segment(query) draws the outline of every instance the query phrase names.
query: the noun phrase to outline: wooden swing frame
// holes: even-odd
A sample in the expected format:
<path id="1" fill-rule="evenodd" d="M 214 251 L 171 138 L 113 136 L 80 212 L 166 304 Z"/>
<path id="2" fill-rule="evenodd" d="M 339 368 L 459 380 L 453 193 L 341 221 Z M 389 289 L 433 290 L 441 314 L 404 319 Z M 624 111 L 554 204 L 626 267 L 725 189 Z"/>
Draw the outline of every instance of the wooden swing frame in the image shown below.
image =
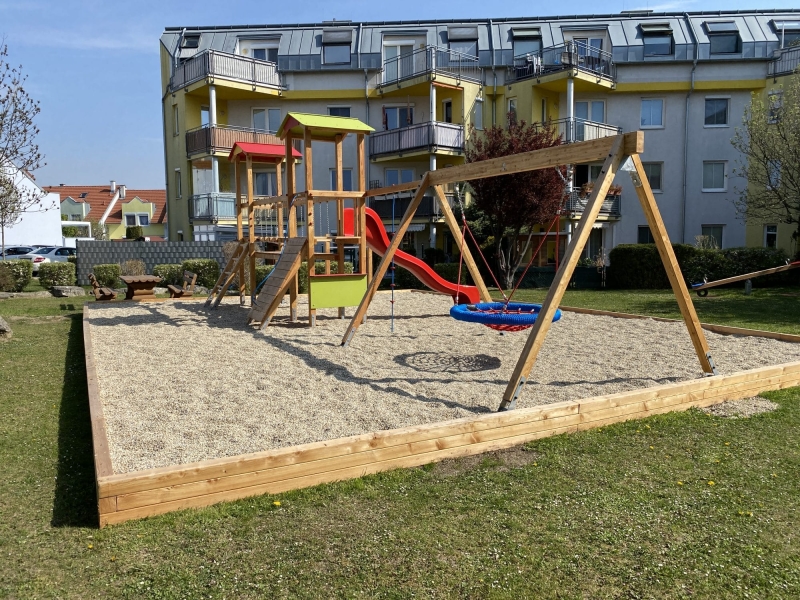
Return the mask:
<path id="1" fill-rule="evenodd" d="M 715 376 L 716 369 L 697 315 L 639 156 L 644 149 L 644 132 L 638 131 L 508 156 L 426 173 L 418 185 L 404 184 L 403 190 L 416 189 L 414 197 L 403 216 L 369 286 L 342 339 L 342 346 L 348 346 L 364 318 L 382 280 L 428 188 L 432 186 L 440 202 L 447 225 L 460 247 L 461 234 L 457 221 L 444 197 L 441 186 L 462 181 L 555 167 L 566 164 L 578 164 L 604 160 L 603 166 L 561 264 L 549 289 L 536 322 L 532 328 L 503 396 L 499 411 L 513 409 L 524 385 L 530 375 L 559 305 L 608 192 L 618 171 L 625 170 L 629 172 L 698 358 L 703 372 Z M 465 244 L 464 260 L 485 301 L 490 301 L 489 293 Z M 401 186 L 380 190 L 386 194 L 398 191 Z"/>

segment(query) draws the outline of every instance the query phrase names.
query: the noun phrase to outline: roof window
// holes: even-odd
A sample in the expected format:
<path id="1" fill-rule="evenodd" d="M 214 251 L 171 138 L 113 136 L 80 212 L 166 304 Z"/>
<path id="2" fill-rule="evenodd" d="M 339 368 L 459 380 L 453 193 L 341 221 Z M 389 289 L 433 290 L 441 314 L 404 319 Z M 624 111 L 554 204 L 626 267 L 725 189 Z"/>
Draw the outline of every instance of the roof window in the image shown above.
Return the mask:
<path id="1" fill-rule="evenodd" d="M 670 56 L 673 52 L 673 36 L 672 29 L 669 23 L 643 23 L 639 25 L 642 36 L 645 57 Z"/>
<path id="2" fill-rule="evenodd" d="M 711 55 L 722 54 L 735 54 L 741 52 L 741 41 L 738 29 L 734 21 L 705 21 L 704 25 L 709 39 Z"/>
<path id="3" fill-rule="evenodd" d="M 184 36 L 181 41 L 181 48 L 195 49 L 199 47 L 200 34 L 189 34 Z"/>

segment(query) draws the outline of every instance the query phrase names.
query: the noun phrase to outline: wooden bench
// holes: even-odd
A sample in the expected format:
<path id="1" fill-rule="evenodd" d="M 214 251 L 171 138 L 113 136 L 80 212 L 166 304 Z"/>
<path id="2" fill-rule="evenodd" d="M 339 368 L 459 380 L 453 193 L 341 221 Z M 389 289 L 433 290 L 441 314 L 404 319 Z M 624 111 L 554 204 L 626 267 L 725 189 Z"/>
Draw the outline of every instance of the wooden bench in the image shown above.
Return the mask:
<path id="1" fill-rule="evenodd" d="M 192 296 L 194 292 L 194 289 L 197 277 L 195 273 L 188 271 L 184 271 L 183 276 L 183 288 L 172 285 L 168 285 L 167 287 L 170 293 L 170 298 L 180 298 L 186 296 Z"/>
<path id="2" fill-rule="evenodd" d="M 89 273 L 88 278 L 92 286 L 92 291 L 97 301 L 107 301 L 114 300 L 118 294 L 110 288 L 100 286 L 96 278 L 93 273 Z"/>

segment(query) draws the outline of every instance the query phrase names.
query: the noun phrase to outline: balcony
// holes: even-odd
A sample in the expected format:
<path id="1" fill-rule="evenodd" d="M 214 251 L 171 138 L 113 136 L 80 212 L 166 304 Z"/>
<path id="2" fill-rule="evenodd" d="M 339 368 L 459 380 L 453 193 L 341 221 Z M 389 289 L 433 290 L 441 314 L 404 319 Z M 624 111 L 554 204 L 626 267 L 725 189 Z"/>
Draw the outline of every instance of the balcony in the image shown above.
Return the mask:
<path id="1" fill-rule="evenodd" d="M 213 154 L 218 152 L 229 153 L 235 142 L 245 142 L 284 145 L 284 141 L 272 132 L 258 130 L 251 128 L 223 125 L 205 125 L 186 131 L 186 148 L 188 157 L 198 154 Z M 294 147 L 301 151 L 302 140 L 294 140 Z"/>
<path id="2" fill-rule="evenodd" d="M 621 217 L 621 195 L 607 195 L 601 206 L 600 215 L 604 215 L 609 218 L 618 219 Z M 587 194 L 583 198 L 578 191 L 572 191 L 567 199 L 566 206 L 567 214 L 574 215 L 582 214 L 586 207 L 589 197 Z"/>
<path id="3" fill-rule="evenodd" d="M 441 122 L 426 122 L 418 124 L 382 132 L 375 133 L 369 136 L 370 148 L 370 156 L 374 158 L 394 154 L 401 155 L 408 152 L 421 151 L 434 152 L 442 150 L 450 152 L 462 153 L 464 149 L 464 125 Z"/>
<path id="4" fill-rule="evenodd" d="M 513 59 L 513 64 L 507 68 L 506 83 L 512 83 L 527 79 L 538 78 L 564 71 L 576 69 L 593 75 L 600 78 L 612 81 L 616 80 L 616 67 L 613 62 L 611 53 L 589 46 L 584 43 L 571 41 L 566 43 L 545 48 L 535 53 L 530 53 L 518 56 Z"/>
<path id="5" fill-rule="evenodd" d="M 198 81 L 211 78 L 238 82 L 280 90 L 284 89 L 279 72 L 275 63 L 208 49 L 199 53 L 181 63 L 175 69 L 170 81 L 170 91 L 174 92 Z"/>
<path id="6" fill-rule="evenodd" d="M 561 137 L 562 143 L 568 143 L 582 141 L 587 141 L 621 134 L 622 128 L 608 124 L 574 117 L 554 120 L 548 122 L 555 130 L 556 135 Z M 542 127 L 539 123 L 538 127 Z"/>
<path id="7" fill-rule="evenodd" d="M 381 75 L 381 81 L 379 88 L 390 84 L 394 84 L 423 75 L 430 75 L 441 74 L 455 79 L 459 81 L 464 80 L 479 83 L 481 79 L 481 70 L 479 66 L 477 57 L 434 46 L 429 46 L 415 50 L 411 53 L 384 60 Z"/>
<path id="8" fill-rule="evenodd" d="M 790 74 L 794 72 L 800 65 L 800 47 L 793 47 L 787 49 L 781 50 L 773 61 L 769 63 L 768 70 L 768 77 L 774 77 Z"/>
<path id="9" fill-rule="evenodd" d="M 189 200 L 189 213 L 190 221 L 198 220 L 209 221 L 216 223 L 221 220 L 233 220 L 236 218 L 235 203 L 235 193 L 206 193 L 191 196 Z"/>
<path id="10" fill-rule="evenodd" d="M 374 210 L 378 214 L 381 219 L 390 221 L 393 217 L 393 201 L 394 203 L 394 220 L 398 223 L 414 197 L 414 191 L 397 193 L 397 199 L 387 198 L 372 198 L 368 199 L 368 206 Z M 441 217 L 441 212 L 438 199 L 434 197 L 424 196 L 415 214 L 415 218 L 428 218 L 435 220 Z M 445 196 L 451 208 L 453 207 L 455 201 L 453 193 L 445 193 Z"/>

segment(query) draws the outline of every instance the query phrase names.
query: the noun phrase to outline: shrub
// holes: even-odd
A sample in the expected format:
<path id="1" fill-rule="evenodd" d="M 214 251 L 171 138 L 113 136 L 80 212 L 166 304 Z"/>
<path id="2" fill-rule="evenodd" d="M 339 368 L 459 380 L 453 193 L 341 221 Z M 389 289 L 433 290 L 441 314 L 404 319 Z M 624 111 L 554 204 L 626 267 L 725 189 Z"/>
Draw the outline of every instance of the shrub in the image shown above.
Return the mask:
<path id="1" fill-rule="evenodd" d="M 41 286 L 47 288 L 55 286 L 67 286 L 74 285 L 76 278 L 75 265 L 68 262 L 53 262 L 49 263 L 42 263 L 39 268 L 39 281 Z"/>
<path id="2" fill-rule="evenodd" d="M 256 266 L 256 285 L 258 286 L 262 284 L 266 278 L 272 271 L 274 269 L 274 265 L 271 264 L 267 265 L 264 264 Z M 248 294 L 250 291 L 248 288 Z"/>
<path id="3" fill-rule="evenodd" d="M 71 255 L 67 257 L 67 262 L 74 264 L 77 264 L 77 255 Z"/>
<path id="4" fill-rule="evenodd" d="M 32 278 L 32 265 L 31 261 L 19 260 L 7 260 L 5 261 L 0 261 L 0 273 L 4 274 L 0 279 L 0 290 L 8 292 L 21 292 L 27 287 Z"/>
<path id="5" fill-rule="evenodd" d="M 153 275 L 161 277 L 162 281 L 160 285 L 164 286 L 168 285 L 183 286 L 183 269 L 181 264 L 160 264 L 153 267 Z"/>
<path id="6" fill-rule="evenodd" d="M 671 287 L 655 244 L 621 244 L 612 249 L 609 255 L 610 265 L 607 276 L 609 287 L 621 289 L 661 289 Z M 674 244 L 673 248 L 679 263 L 685 262 L 698 251 L 694 246 Z"/>
<path id="7" fill-rule="evenodd" d="M 450 282 L 454 283 L 458 280 L 459 263 L 442 263 L 434 265 L 433 270 L 442 278 Z M 461 265 L 461 274 L 460 283 L 463 285 L 468 285 L 469 275 L 466 265 Z"/>
<path id="8" fill-rule="evenodd" d="M 143 228 L 140 226 L 127 226 L 126 229 L 126 239 L 131 240 L 136 240 L 144 236 Z"/>
<path id="9" fill-rule="evenodd" d="M 306 262 L 303 262 L 298 272 L 299 278 L 299 293 L 308 293 L 308 267 Z M 325 273 L 324 261 L 315 262 L 315 274 L 319 275 Z M 354 272 L 354 268 L 352 262 L 345 262 L 344 271 L 346 274 L 350 274 Z M 334 261 L 331 261 L 330 266 L 330 274 L 338 274 L 338 262 Z"/>
<path id="10" fill-rule="evenodd" d="M 143 261 L 136 259 L 131 260 L 128 260 L 122 263 L 120 271 L 122 276 L 138 276 L 147 274 L 145 264 Z"/>
<path id="11" fill-rule="evenodd" d="M 211 289 L 215 284 L 220 274 L 220 268 L 218 262 L 213 259 L 191 259 L 183 262 L 181 266 L 182 271 L 187 270 L 197 274 L 196 286 L 197 285 Z"/>
<path id="12" fill-rule="evenodd" d="M 93 273 L 100 286 L 112 288 L 120 287 L 120 283 L 119 278 L 121 274 L 121 269 L 119 264 L 113 263 L 115 264 L 99 264 L 94 266 Z"/>
<path id="13" fill-rule="evenodd" d="M 445 255 L 444 251 L 438 248 L 425 248 L 423 252 L 423 260 L 431 266 L 436 264 L 445 262 Z"/>

